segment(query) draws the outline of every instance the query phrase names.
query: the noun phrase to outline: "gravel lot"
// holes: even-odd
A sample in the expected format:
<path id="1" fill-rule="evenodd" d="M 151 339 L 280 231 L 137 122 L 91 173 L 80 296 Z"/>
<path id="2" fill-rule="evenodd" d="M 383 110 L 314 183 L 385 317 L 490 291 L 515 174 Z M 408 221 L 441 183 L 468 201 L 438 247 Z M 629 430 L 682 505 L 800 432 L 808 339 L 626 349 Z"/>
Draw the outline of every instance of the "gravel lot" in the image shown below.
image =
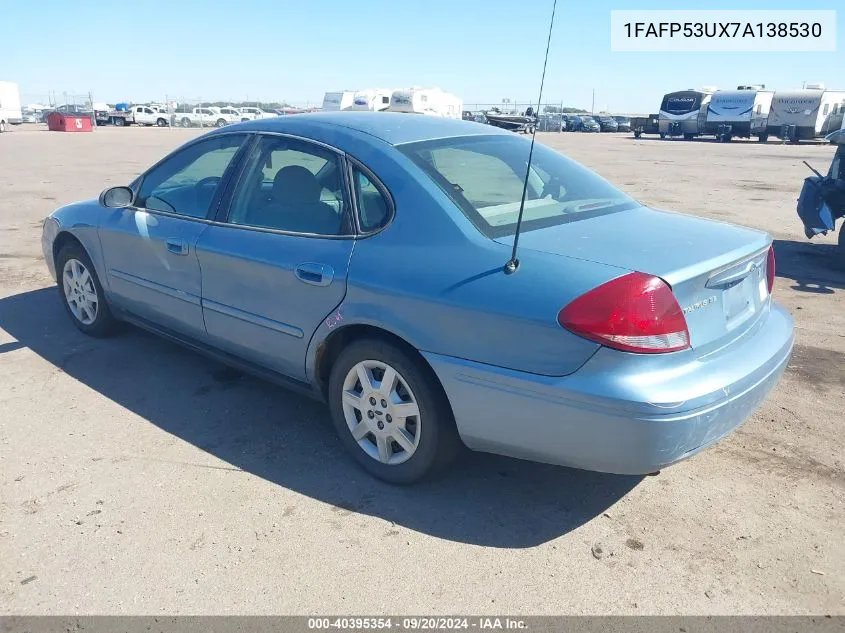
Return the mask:
<path id="1" fill-rule="evenodd" d="M 802 159 L 825 171 L 834 152 L 830 146 L 635 140 L 630 135 L 540 134 L 537 138 L 578 159 L 646 203 L 766 229 L 776 238 L 778 276 L 775 293 L 797 319 L 797 345 L 791 365 L 776 390 L 748 423 L 722 443 L 686 462 L 647 478 L 607 476 L 471 453 L 443 480 L 411 488 L 392 488 L 365 476 L 343 453 L 321 405 L 251 378 L 239 377 L 208 360 L 134 329 L 107 341 L 88 339 L 75 329 L 63 311 L 40 254 L 41 219 L 58 205 L 97 194 L 108 184 L 122 184 L 199 130 L 101 129 L 93 134 L 55 134 L 30 125 L 0 137 L 0 614 L 274 613 L 557 614 L 845 613 L 845 478 L 843 474 L 845 390 L 845 275 L 830 263 L 835 234 L 809 244 L 793 208 L 806 171 Z"/>

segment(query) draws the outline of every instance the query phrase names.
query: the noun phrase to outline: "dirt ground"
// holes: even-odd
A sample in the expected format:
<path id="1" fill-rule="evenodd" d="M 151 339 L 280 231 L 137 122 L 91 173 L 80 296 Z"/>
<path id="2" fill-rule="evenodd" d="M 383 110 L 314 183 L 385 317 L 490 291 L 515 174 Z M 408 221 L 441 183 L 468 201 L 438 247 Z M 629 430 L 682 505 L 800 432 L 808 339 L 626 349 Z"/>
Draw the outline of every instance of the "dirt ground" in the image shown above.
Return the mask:
<path id="1" fill-rule="evenodd" d="M 768 230 L 776 239 L 777 275 L 775 295 L 797 319 L 797 348 L 783 380 L 752 419 L 726 440 L 692 459 L 647 478 L 608 476 L 470 453 L 442 480 L 411 488 L 391 488 L 364 475 L 343 453 L 321 405 L 252 378 L 241 378 L 202 357 L 134 329 L 110 340 L 93 340 L 76 331 L 63 311 L 40 253 L 41 220 L 59 204 L 97 195 L 107 184 L 123 184 L 198 130 L 102 129 L 93 134 L 55 134 L 31 125 L 0 136 L 0 614 L 134 614 L 177 613 L 502 614 L 618 613 L 639 614 L 845 614 L 845 496 L 843 414 L 845 410 L 845 274 L 832 267 L 833 235 L 809 243 L 795 214 L 795 200 L 807 170 L 802 159 L 825 171 L 834 151 L 828 146 L 635 140 L 630 135 L 542 134 L 537 138 L 581 161 L 644 202 Z"/>

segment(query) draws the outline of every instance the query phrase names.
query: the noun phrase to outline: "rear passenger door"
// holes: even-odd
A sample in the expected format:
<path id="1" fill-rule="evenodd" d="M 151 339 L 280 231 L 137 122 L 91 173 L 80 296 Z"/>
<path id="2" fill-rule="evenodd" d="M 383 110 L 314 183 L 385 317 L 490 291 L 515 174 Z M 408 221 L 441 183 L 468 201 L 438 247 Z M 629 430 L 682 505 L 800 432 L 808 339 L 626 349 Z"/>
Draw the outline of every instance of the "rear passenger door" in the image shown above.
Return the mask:
<path id="1" fill-rule="evenodd" d="M 295 379 L 305 379 L 305 355 L 313 332 L 337 307 L 345 295 L 348 264 L 354 244 L 351 207 L 343 154 L 322 145 L 275 135 L 259 136 L 242 170 L 223 217 L 204 231 L 195 246 L 202 273 L 202 305 L 205 324 L 212 345 Z"/>

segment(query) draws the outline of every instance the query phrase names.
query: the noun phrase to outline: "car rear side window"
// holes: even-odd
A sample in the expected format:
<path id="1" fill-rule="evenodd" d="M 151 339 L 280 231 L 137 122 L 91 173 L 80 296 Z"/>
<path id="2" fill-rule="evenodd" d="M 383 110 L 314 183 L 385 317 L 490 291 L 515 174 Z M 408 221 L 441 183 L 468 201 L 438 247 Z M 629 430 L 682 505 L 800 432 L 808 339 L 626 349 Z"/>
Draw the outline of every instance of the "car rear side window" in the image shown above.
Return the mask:
<path id="1" fill-rule="evenodd" d="M 250 156 L 233 197 L 228 221 L 233 224 L 298 233 L 337 236 L 351 233 L 340 158 L 335 152 L 315 144 L 285 137 L 263 136 Z"/>
<path id="2" fill-rule="evenodd" d="M 353 171 L 353 183 L 358 209 L 360 229 L 364 232 L 370 232 L 375 231 L 385 226 L 390 219 L 391 207 L 381 190 L 363 171 L 355 167 Z"/>
<path id="3" fill-rule="evenodd" d="M 481 232 L 491 238 L 512 235 L 515 231 L 525 179 L 530 143 L 516 135 L 459 137 L 401 145 L 399 149 L 411 158 L 455 203 Z M 534 151 L 525 199 L 523 230 L 528 231 L 637 207 L 638 203 L 593 172 L 547 147 L 537 144 Z"/>

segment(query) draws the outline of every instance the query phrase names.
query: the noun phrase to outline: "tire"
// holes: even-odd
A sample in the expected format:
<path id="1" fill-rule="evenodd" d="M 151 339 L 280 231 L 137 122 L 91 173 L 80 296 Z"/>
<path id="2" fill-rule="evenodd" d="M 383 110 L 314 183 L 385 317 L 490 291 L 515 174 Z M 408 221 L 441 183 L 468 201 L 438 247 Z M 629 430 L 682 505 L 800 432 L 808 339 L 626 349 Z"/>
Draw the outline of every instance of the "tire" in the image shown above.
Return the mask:
<path id="1" fill-rule="evenodd" d="M 181 119 L 181 126 L 184 128 L 188 128 L 191 126 L 191 122 L 189 118 L 185 117 Z"/>
<path id="2" fill-rule="evenodd" d="M 379 339 L 363 339 L 352 343 L 341 352 L 331 370 L 328 397 L 333 423 L 343 445 L 355 460 L 374 477 L 393 484 L 409 484 L 434 475 L 454 460 L 462 446 L 448 401 L 431 369 L 395 345 Z M 397 376 L 389 399 L 380 391 L 384 368 L 393 369 Z M 415 403 L 417 413 L 403 418 L 398 414 L 401 403 L 412 411 Z M 345 395 L 360 396 L 358 409 Z M 359 369 L 363 367 L 369 385 L 364 387 Z M 353 435 L 352 428 L 362 429 L 357 440 Z M 403 446 L 396 441 L 395 437 L 403 437 Z"/>
<path id="3" fill-rule="evenodd" d="M 156 122 L 156 126 L 161 127 L 166 127 L 167 125 L 167 120 L 163 118 L 158 118 Z"/>
<path id="4" fill-rule="evenodd" d="M 216 121 L 216 127 L 222 127 L 226 125 L 226 120 L 222 118 L 221 118 Z"/>
<path id="5" fill-rule="evenodd" d="M 637 140 L 638 139 L 641 137 L 641 132 L 637 131 L 635 133 L 634 131 L 634 136 Z"/>
<path id="6" fill-rule="evenodd" d="M 765 133 L 764 134 L 760 134 L 758 137 L 758 142 L 762 143 L 766 143 L 768 139 L 768 135 L 769 134 Z"/>
<path id="7" fill-rule="evenodd" d="M 667 135 L 665 134 L 667 133 L 659 133 L 659 135 L 661 139 L 665 139 Z"/>
<path id="8" fill-rule="evenodd" d="M 125 126 L 126 124 L 126 120 L 122 117 L 115 117 L 114 120 L 114 125 L 120 127 Z"/>
<path id="9" fill-rule="evenodd" d="M 105 299 L 104 293 L 91 260 L 83 248 L 76 241 L 63 246 L 56 259 L 57 283 L 62 302 L 74 325 L 84 333 L 94 337 L 105 337 L 114 332 L 116 322 Z M 93 295 L 96 300 L 92 309 L 92 301 L 85 301 L 78 289 L 83 289 L 88 296 Z M 88 275 L 78 275 L 80 268 Z M 79 285 L 74 285 L 74 277 Z M 76 297 L 75 301 L 69 297 Z M 81 306 L 88 305 L 87 309 Z"/>

